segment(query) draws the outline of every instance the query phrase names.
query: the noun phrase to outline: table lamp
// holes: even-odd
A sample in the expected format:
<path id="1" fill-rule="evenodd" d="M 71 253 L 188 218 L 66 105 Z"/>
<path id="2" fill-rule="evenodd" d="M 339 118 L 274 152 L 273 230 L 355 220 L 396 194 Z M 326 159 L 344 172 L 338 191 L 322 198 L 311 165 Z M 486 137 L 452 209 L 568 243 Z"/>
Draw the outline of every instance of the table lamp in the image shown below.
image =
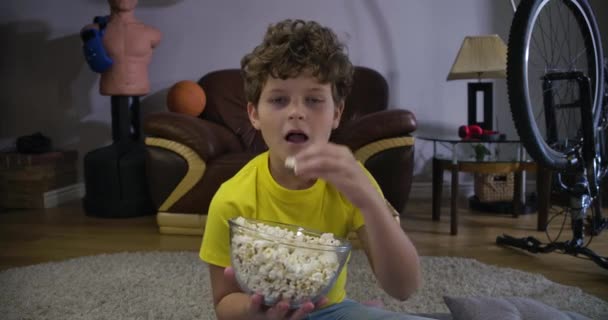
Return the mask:
<path id="1" fill-rule="evenodd" d="M 462 79 L 478 79 L 478 82 L 468 82 L 468 124 L 471 125 L 475 124 L 486 130 L 493 130 L 493 82 L 481 82 L 481 79 L 506 78 L 506 56 L 507 46 L 499 36 L 495 35 L 466 36 L 463 41 L 457 56 L 447 77 L 447 81 Z M 478 121 L 477 114 L 477 93 L 482 91 L 483 97 L 483 121 Z"/>

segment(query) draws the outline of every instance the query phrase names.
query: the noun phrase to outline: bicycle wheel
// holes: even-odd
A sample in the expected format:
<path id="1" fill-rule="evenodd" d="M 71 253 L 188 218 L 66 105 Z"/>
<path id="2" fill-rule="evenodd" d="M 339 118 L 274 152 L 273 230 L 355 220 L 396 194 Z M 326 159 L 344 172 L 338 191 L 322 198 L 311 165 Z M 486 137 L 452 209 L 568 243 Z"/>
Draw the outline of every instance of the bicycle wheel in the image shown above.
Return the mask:
<path id="1" fill-rule="evenodd" d="M 593 124 L 595 129 L 601 117 L 601 104 L 604 87 L 603 74 L 603 56 L 598 28 L 591 8 L 586 0 L 521 0 L 513 19 L 508 42 L 507 69 L 507 81 L 509 101 L 515 126 L 524 146 L 532 158 L 543 166 L 559 170 L 570 169 L 574 164 L 572 155 L 582 147 L 582 136 L 580 102 L 580 94 L 576 80 L 563 76 L 579 72 L 590 78 Z M 561 75 L 559 80 L 555 80 L 555 75 Z"/>

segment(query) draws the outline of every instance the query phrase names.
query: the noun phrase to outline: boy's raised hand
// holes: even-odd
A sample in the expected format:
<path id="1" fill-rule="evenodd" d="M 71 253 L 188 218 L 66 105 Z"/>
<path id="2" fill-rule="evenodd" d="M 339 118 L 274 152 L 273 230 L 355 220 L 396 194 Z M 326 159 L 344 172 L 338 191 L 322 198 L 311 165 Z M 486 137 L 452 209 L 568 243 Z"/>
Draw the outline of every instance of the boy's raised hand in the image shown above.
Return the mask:
<path id="1" fill-rule="evenodd" d="M 285 300 L 278 303 L 271 307 L 265 306 L 263 303 L 263 296 L 260 294 L 252 294 L 248 311 L 251 316 L 249 319 L 256 320 L 284 320 L 282 319 L 295 320 L 304 319 L 308 314 L 324 305 L 327 301 L 326 297 L 321 298 L 315 305 L 311 302 L 307 302 L 301 305 L 299 309 L 291 310 L 289 308 L 289 302 Z M 231 266 L 224 269 L 224 275 L 226 280 L 237 285 L 234 269 Z"/>
<path id="2" fill-rule="evenodd" d="M 362 208 L 371 195 L 377 194 L 376 190 L 348 147 L 329 142 L 327 143 L 313 144 L 295 155 L 292 161 L 294 168 L 294 174 L 297 176 L 310 179 L 322 178 L 333 185 L 341 192 L 357 207 Z"/>

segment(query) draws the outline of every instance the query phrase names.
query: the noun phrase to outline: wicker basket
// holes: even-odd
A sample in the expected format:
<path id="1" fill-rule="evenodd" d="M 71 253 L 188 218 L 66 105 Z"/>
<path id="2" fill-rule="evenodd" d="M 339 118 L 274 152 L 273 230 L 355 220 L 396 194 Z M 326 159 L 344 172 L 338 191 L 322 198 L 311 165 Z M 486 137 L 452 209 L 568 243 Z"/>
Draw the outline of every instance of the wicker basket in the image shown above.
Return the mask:
<path id="1" fill-rule="evenodd" d="M 514 173 L 499 174 L 475 174 L 474 179 L 474 191 L 480 202 L 486 202 L 509 201 L 513 200 L 514 190 Z"/>

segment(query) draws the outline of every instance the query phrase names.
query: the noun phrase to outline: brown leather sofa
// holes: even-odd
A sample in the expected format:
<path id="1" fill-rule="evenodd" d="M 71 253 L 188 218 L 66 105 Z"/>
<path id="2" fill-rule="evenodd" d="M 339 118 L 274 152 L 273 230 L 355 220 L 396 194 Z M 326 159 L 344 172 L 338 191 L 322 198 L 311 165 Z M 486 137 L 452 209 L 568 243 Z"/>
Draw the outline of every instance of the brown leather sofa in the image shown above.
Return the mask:
<path id="1" fill-rule="evenodd" d="M 147 150 L 146 169 L 152 198 L 158 210 L 157 221 L 161 233 L 201 235 L 210 201 L 220 184 L 235 174 L 246 162 L 267 149 L 260 133 L 251 126 L 246 110 L 246 103 L 241 75 L 237 68 L 212 72 L 202 77 L 199 82 L 205 91 L 207 100 L 203 113 L 196 117 L 170 112 L 153 113 L 144 118 Z M 341 124 L 332 135 L 331 141 L 348 146 L 377 180 L 386 198 L 397 211 L 401 212 L 405 209 L 411 186 L 414 147 L 412 133 L 416 128 L 416 121 L 412 112 L 402 109 L 388 109 L 388 85 L 383 76 L 376 71 L 363 67 L 356 67 L 352 92 L 347 98 Z"/>

